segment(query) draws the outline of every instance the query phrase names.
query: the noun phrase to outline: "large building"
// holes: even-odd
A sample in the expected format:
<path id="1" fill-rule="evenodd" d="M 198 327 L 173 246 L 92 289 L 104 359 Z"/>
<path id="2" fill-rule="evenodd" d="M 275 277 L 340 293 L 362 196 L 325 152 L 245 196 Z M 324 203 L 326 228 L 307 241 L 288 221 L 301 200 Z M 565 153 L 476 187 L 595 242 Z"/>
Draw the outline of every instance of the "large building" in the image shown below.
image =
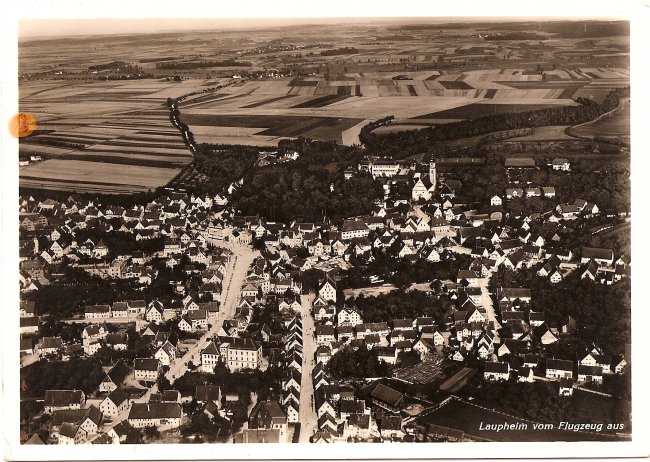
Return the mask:
<path id="1" fill-rule="evenodd" d="M 229 370 L 234 371 L 245 369 L 258 369 L 261 367 L 262 351 L 262 345 L 249 338 L 231 337 L 226 341 L 222 343 L 221 348 L 226 347 L 226 364 Z"/>
<path id="2" fill-rule="evenodd" d="M 133 403 L 129 412 L 128 421 L 134 428 L 141 428 L 151 426 L 158 426 L 165 425 L 171 428 L 177 428 L 180 426 L 182 414 L 181 405 L 178 403 L 160 402 L 158 403 Z"/>

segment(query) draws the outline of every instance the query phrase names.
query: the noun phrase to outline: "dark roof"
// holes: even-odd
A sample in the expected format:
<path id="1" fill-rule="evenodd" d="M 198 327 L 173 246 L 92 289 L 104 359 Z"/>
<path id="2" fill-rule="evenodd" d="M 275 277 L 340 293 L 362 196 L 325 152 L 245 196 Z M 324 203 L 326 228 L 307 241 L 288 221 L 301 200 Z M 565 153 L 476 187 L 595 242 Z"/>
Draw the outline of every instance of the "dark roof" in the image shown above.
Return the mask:
<path id="1" fill-rule="evenodd" d="M 600 248 L 582 247 L 582 258 L 610 260 L 614 258 L 613 251 L 610 249 Z"/>
<path id="2" fill-rule="evenodd" d="M 505 160 L 505 167 L 535 167 L 535 159 L 526 157 L 518 158 L 512 157 Z"/>
<path id="3" fill-rule="evenodd" d="M 83 391 L 79 390 L 46 390 L 45 394 L 44 403 L 45 406 L 66 406 L 74 403 L 78 404 L 82 402 L 84 395 Z"/>
<path id="4" fill-rule="evenodd" d="M 509 365 L 508 363 L 496 362 L 486 361 L 484 367 L 484 371 L 490 373 L 508 373 L 509 371 Z"/>
<path id="5" fill-rule="evenodd" d="M 569 371 L 573 371 L 573 363 L 572 361 L 556 359 L 550 359 L 550 358 L 546 360 L 546 369 L 553 369 Z"/>
<path id="6" fill-rule="evenodd" d="M 404 395 L 398 391 L 380 383 L 372 390 L 371 397 L 383 402 L 395 408 L 403 399 Z"/>
<path id="7" fill-rule="evenodd" d="M 197 386 L 195 393 L 195 400 L 205 402 L 220 399 L 221 394 L 221 390 L 219 386 L 211 385 L 205 386 Z"/>
<path id="8" fill-rule="evenodd" d="M 73 423 L 69 423 L 65 422 L 67 423 L 62 424 L 59 430 L 60 437 L 61 436 L 66 436 L 64 437 L 74 438 L 77 433 L 79 429 L 79 425 L 71 424 Z"/>
<path id="9" fill-rule="evenodd" d="M 136 358 L 134 362 L 134 370 L 140 370 L 157 371 L 160 365 L 159 360 L 154 358 Z"/>
<path id="10" fill-rule="evenodd" d="M 177 418 L 181 418 L 181 405 L 177 403 L 161 402 L 163 403 L 133 403 L 129 413 L 128 419 L 154 419 Z"/>

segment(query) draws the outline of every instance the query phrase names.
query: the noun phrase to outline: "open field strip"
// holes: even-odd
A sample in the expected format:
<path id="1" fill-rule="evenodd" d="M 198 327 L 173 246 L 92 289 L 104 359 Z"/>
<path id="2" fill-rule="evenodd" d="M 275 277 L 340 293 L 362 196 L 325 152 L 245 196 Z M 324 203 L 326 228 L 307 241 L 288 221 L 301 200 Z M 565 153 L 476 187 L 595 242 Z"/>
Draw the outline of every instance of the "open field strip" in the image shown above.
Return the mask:
<path id="1" fill-rule="evenodd" d="M 181 169 L 175 168 L 145 167 L 135 167 L 126 165 L 73 160 L 52 159 L 25 167 L 20 170 L 20 176 L 32 180 L 41 180 L 55 182 L 59 180 L 63 182 L 78 181 L 85 183 L 106 183 L 118 185 L 133 185 L 137 187 L 155 188 L 170 181 Z"/>

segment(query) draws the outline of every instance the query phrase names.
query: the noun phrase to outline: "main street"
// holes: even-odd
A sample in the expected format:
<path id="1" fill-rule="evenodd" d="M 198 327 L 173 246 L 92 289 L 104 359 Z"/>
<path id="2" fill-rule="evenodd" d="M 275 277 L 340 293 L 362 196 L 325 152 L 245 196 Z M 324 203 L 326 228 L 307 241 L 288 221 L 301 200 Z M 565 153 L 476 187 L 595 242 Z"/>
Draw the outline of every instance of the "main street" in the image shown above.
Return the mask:
<path id="1" fill-rule="evenodd" d="M 230 260 L 226 269 L 224 281 L 222 283 L 222 294 L 221 303 L 217 317 L 211 321 L 210 327 L 194 346 L 187 351 L 182 357 L 175 359 L 165 377 L 172 383 L 186 372 L 190 361 L 197 366 L 200 362 L 200 353 L 207 341 L 215 335 L 219 331 L 225 320 L 233 317 L 240 298 L 240 291 L 246 277 L 248 270 L 258 253 L 258 252 L 247 247 L 231 245 L 227 247 L 234 252 Z"/>
<path id="2" fill-rule="evenodd" d="M 312 379 L 312 371 L 315 364 L 315 358 L 316 346 L 314 328 L 314 321 L 311 311 L 312 304 L 315 298 L 313 293 L 301 296 L 301 310 L 303 334 L 303 359 L 300 396 L 299 413 L 299 419 L 301 426 L 299 440 L 300 443 L 309 443 L 309 440 L 317 428 L 317 417 L 313 400 L 314 398 L 314 389 Z"/>

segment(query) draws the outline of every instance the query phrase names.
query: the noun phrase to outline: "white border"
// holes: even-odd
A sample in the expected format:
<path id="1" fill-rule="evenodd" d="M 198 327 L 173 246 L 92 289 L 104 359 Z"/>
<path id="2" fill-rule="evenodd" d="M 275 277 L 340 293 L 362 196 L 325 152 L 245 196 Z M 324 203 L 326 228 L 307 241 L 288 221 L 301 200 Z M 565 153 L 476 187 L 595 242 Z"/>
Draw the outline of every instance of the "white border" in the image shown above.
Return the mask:
<path id="1" fill-rule="evenodd" d="M 650 351 L 647 332 L 648 318 L 644 288 L 649 254 L 646 233 L 648 229 L 646 175 L 650 170 L 646 161 L 650 123 L 646 107 L 650 102 L 648 52 L 650 17 L 650 0 L 621 2 L 602 0 L 542 0 L 526 3 L 521 0 L 470 0 L 441 2 L 409 0 L 396 1 L 312 0 L 202 2 L 197 0 L 171 1 L 110 0 L 102 2 L 64 0 L 25 0 L 3 5 L 1 113 L 2 143 L 0 170 L 2 177 L 0 228 L 3 300 L 2 313 L 2 399 L 0 403 L 3 458 L 11 460 L 71 460 L 106 459 L 117 460 L 149 459 L 160 460 L 203 459 L 326 459 L 467 458 L 549 458 L 644 457 L 650 454 L 648 417 L 647 374 L 644 368 L 645 355 Z M 18 341 L 17 292 L 18 231 L 16 211 L 18 193 L 17 140 L 7 134 L 8 119 L 17 112 L 17 24 L 19 19 L 90 18 L 152 18 L 323 18 L 324 22 L 335 21 L 331 18 L 456 17 L 476 17 L 616 18 L 632 20 L 632 127 L 633 153 L 632 157 L 633 247 L 633 333 L 633 441 L 628 443 L 488 443 L 456 444 L 342 444 L 317 447 L 303 444 L 265 445 L 188 445 L 52 446 L 40 447 L 19 445 L 18 404 Z"/>

